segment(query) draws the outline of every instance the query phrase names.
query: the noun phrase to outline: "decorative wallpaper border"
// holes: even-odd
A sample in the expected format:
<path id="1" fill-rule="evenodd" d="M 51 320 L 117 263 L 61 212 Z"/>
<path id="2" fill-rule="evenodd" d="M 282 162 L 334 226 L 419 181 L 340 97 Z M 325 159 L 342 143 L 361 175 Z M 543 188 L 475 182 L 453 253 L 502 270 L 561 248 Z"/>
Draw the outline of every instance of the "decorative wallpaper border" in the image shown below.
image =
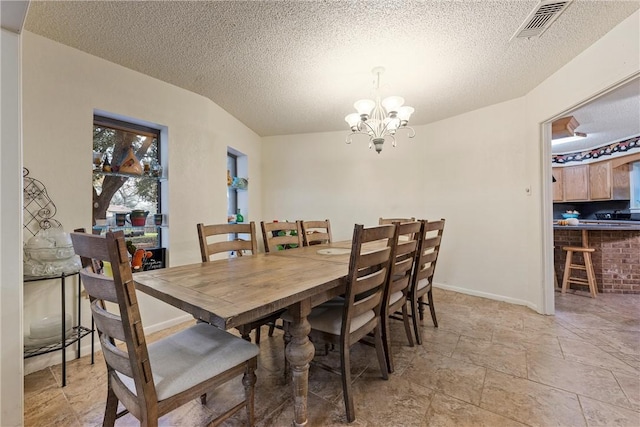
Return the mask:
<path id="1" fill-rule="evenodd" d="M 612 155 L 612 154 L 621 152 L 640 151 L 640 135 L 621 141 L 593 149 L 584 151 L 557 155 L 552 155 L 552 164 L 564 164 L 570 162 L 579 162 L 592 159 L 596 159 L 600 157 Z"/>

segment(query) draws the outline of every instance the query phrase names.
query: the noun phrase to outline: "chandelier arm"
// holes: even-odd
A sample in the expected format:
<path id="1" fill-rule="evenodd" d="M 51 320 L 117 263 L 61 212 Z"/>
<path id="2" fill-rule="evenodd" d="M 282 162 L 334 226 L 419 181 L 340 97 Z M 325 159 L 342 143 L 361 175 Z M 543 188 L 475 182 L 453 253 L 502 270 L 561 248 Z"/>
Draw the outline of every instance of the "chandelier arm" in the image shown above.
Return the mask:
<path id="1" fill-rule="evenodd" d="M 409 131 L 408 138 L 412 138 L 415 137 L 416 133 L 414 129 L 413 128 L 408 126 L 405 126 L 400 129 L 407 129 L 405 130 Z"/>
<path id="2" fill-rule="evenodd" d="M 386 123 L 382 122 L 384 123 L 384 126 L 380 133 L 383 137 L 385 134 L 392 135 L 396 132 L 392 133 L 389 129 L 389 124 L 390 124 L 395 120 L 400 120 L 398 119 L 394 117 L 395 118 L 391 118 L 391 120 Z M 397 127 L 393 130 L 396 131 L 401 128 L 400 127 L 400 126 Z"/>
<path id="3" fill-rule="evenodd" d="M 358 122 L 357 127 L 359 133 L 368 134 L 371 132 L 375 134 L 375 130 L 374 129 L 368 122 L 363 120 L 363 121 Z"/>
<path id="4" fill-rule="evenodd" d="M 394 135 L 390 134 L 389 133 L 389 137 L 391 138 L 392 147 L 396 147 L 396 139 Z"/>
<path id="5" fill-rule="evenodd" d="M 359 131 L 352 131 L 352 133 L 348 134 L 345 140 L 345 141 L 347 144 L 351 144 L 353 135 L 355 135 L 359 134 L 369 136 L 367 137 L 371 138 L 371 134 L 370 136 L 368 132 L 357 130 Z"/>

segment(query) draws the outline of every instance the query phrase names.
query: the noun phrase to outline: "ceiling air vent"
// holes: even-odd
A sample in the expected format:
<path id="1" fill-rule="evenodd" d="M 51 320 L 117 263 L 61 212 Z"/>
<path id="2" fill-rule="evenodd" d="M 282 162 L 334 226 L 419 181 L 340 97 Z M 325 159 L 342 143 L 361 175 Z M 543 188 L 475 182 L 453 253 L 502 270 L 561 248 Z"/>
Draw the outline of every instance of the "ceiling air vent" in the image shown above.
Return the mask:
<path id="1" fill-rule="evenodd" d="M 510 39 L 510 41 L 516 38 L 525 38 L 540 37 L 551 25 L 557 18 L 568 6 L 573 0 L 542 0 L 528 16 L 515 33 Z"/>

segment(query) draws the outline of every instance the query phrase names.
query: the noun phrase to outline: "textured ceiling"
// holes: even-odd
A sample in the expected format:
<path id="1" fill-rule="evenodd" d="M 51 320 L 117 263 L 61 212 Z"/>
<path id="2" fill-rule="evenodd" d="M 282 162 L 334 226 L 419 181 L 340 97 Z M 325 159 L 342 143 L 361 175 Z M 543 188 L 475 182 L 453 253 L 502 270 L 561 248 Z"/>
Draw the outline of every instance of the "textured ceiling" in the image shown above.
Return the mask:
<path id="1" fill-rule="evenodd" d="M 584 133 L 588 136 L 578 141 L 552 145 L 553 154 L 561 154 L 581 151 L 598 147 L 634 136 L 640 135 L 640 78 L 637 78 L 610 92 L 607 93 L 567 114 L 575 117 L 579 124 L 575 131 Z"/>
<path id="2" fill-rule="evenodd" d="M 31 2 L 25 28 L 30 31 L 202 95 L 212 100 L 261 136 L 345 130 L 344 116 L 352 111 L 354 100 L 371 96 L 372 68 L 383 65 L 387 71 L 382 77 L 382 95 L 400 94 L 416 110 L 410 124 L 421 125 L 523 95 L 560 68 L 640 7 L 640 2 L 575 0 L 540 38 L 508 40 L 538 2 L 527 0 L 495 1 L 372 1 L 243 1 L 77 2 L 63 1 Z"/>

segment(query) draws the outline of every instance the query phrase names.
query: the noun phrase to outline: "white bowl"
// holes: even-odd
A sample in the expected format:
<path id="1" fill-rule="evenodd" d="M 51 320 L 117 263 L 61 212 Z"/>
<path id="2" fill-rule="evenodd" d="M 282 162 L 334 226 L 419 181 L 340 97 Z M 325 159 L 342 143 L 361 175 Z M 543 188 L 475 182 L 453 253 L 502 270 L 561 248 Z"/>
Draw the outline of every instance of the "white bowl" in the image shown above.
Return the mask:
<path id="1" fill-rule="evenodd" d="M 52 338 L 61 338 L 62 318 L 61 314 L 51 314 L 30 324 L 30 334 L 29 338 L 33 340 L 46 340 Z M 73 327 L 71 314 L 65 312 L 65 335 L 71 331 Z"/>
<path id="2" fill-rule="evenodd" d="M 60 334 L 56 336 L 42 339 L 33 339 L 29 337 L 24 337 L 24 347 L 27 349 L 33 349 L 43 347 L 52 344 L 61 342 Z M 68 330 L 65 335 L 65 338 L 69 338 L 73 334 L 73 330 Z"/>

